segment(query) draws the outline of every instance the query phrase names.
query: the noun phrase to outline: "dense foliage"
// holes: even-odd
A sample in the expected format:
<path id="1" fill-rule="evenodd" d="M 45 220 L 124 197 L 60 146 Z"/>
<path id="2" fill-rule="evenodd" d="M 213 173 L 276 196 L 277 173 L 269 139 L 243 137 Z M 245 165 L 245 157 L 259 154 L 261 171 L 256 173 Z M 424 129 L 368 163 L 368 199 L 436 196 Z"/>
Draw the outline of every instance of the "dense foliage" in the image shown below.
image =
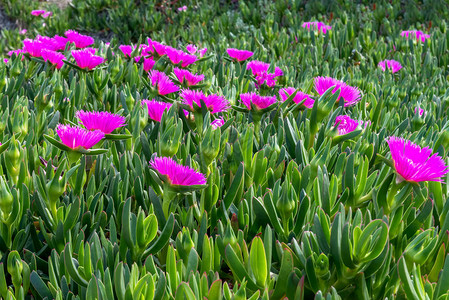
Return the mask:
<path id="1" fill-rule="evenodd" d="M 338 1 L 187 1 L 73 0 L 66 8 L 32 0 L 0 0 L 1 6 L 17 27 L 2 30 L 0 73 L 0 297 L 4 299 L 376 299 L 449 299 L 449 203 L 448 199 L 449 101 L 449 32 L 446 27 L 449 11 L 444 1 L 393 1 L 389 3 Z M 251 51 L 243 54 L 230 48 Z M 320 25 L 303 23 L 320 20 Z"/>

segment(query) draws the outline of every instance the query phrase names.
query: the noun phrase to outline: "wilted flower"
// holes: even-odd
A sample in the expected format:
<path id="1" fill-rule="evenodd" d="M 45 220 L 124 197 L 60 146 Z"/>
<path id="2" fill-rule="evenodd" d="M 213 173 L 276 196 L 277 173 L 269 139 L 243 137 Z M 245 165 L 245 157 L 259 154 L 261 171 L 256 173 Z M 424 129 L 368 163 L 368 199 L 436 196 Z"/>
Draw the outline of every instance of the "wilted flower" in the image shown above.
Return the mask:
<path id="1" fill-rule="evenodd" d="M 316 22 L 304 22 L 302 25 L 303 28 L 308 28 L 306 29 L 310 31 L 311 29 L 314 30 L 318 31 L 320 33 L 326 34 L 328 29 L 329 31 L 332 27 L 321 22 L 318 22 L 314 21 Z"/>
<path id="2" fill-rule="evenodd" d="M 193 74 L 187 70 L 183 69 L 175 68 L 174 69 L 173 71 L 176 76 L 178 80 L 181 84 L 185 82 L 186 82 L 188 86 L 195 85 L 202 81 L 202 79 L 203 81 L 205 76 L 201 74 L 200 75 L 196 74 Z"/>
<path id="3" fill-rule="evenodd" d="M 379 62 L 378 66 L 384 71 L 388 68 L 389 69 L 390 69 L 392 73 L 398 72 L 402 67 L 402 66 L 398 61 L 392 60 L 386 60 Z"/>
<path id="4" fill-rule="evenodd" d="M 217 119 L 211 122 L 211 126 L 215 129 L 216 129 L 224 125 L 225 122 L 223 118 L 218 118 L 220 119 Z"/>
<path id="5" fill-rule="evenodd" d="M 298 91 L 295 96 L 294 95 L 293 101 L 297 104 L 301 102 L 305 99 L 303 105 L 308 108 L 312 108 L 314 103 L 314 100 L 310 97 L 312 96 L 301 91 Z M 296 90 L 296 89 L 292 87 L 286 87 L 288 88 L 283 88 L 279 90 L 279 94 L 283 102 L 287 100 L 291 94 L 292 95 Z"/>
<path id="6" fill-rule="evenodd" d="M 104 62 L 106 60 L 102 57 L 94 55 L 95 51 L 96 50 L 92 51 L 92 49 L 84 49 L 82 50 L 72 50 L 71 52 L 78 66 L 83 69 L 87 68 L 90 70 L 94 69 L 95 67 Z"/>
<path id="7" fill-rule="evenodd" d="M 54 51 L 46 49 L 42 49 L 41 53 L 44 61 L 48 61 L 56 66 L 57 69 L 60 69 L 63 65 L 64 64 L 63 59 L 65 59 L 65 56 L 61 53 Z"/>
<path id="8" fill-rule="evenodd" d="M 152 70 L 149 75 L 151 82 L 152 86 L 157 86 L 158 94 L 161 95 L 166 95 L 175 92 L 179 91 L 179 87 L 174 84 L 172 80 L 164 73 L 156 70 Z"/>
<path id="9" fill-rule="evenodd" d="M 435 153 L 432 156 L 432 150 L 428 147 L 422 148 L 408 140 L 392 136 L 387 140 L 390 150 L 395 170 L 404 180 L 413 182 L 430 181 L 442 181 L 441 177 L 448 173 L 448 168 L 445 164 L 443 159 Z"/>
<path id="10" fill-rule="evenodd" d="M 165 53 L 173 64 L 178 65 L 176 64 L 181 64 L 182 67 L 186 67 L 196 62 L 198 58 L 194 55 L 185 53 L 181 50 L 178 50 L 169 46 L 165 46 Z"/>
<path id="11" fill-rule="evenodd" d="M 35 57 L 41 57 L 41 50 L 45 48 L 43 43 L 37 40 L 25 39 L 23 42 L 24 46 L 23 50 L 28 53 L 29 53 L 30 56 Z"/>
<path id="12" fill-rule="evenodd" d="M 150 167 L 157 171 L 158 173 L 167 177 L 167 180 L 170 185 L 180 185 L 184 186 L 197 185 L 204 185 L 207 183 L 206 178 L 203 174 L 196 171 L 195 169 L 185 166 L 179 164 L 171 158 L 167 157 L 154 157 L 150 163 Z"/>
<path id="13" fill-rule="evenodd" d="M 48 17 L 53 15 L 54 14 L 50 11 L 48 11 L 43 14 L 42 15 L 43 18 L 48 18 Z"/>
<path id="14" fill-rule="evenodd" d="M 185 104 L 191 107 L 191 111 L 194 111 L 193 103 L 194 103 L 201 108 L 201 100 L 204 102 L 208 110 L 212 113 L 216 113 L 225 111 L 229 109 L 230 105 L 228 101 L 223 96 L 217 95 L 212 94 L 207 96 L 201 91 L 196 91 L 185 89 L 187 90 L 183 90 L 180 96 Z"/>
<path id="15" fill-rule="evenodd" d="M 69 42 L 74 43 L 77 48 L 84 48 L 89 46 L 93 44 L 94 43 L 94 39 L 92 37 L 85 35 L 80 34 L 77 32 L 73 30 L 69 30 L 65 32 L 66 37 L 67 37 Z"/>
<path id="16" fill-rule="evenodd" d="M 344 106 L 347 107 L 355 104 L 359 101 L 361 97 L 360 90 L 357 88 L 348 85 L 344 82 L 330 77 L 315 77 L 314 82 L 315 90 L 322 96 L 330 87 L 335 86 L 331 93 L 335 93 L 339 89 L 341 89 L 340 94 L 337 101 L 341 98 L 343 98 L 345 103 Z"/>
<path id="17" fill-rule="evenodd" d="M 413 30 L 409 31 L 402 31 L 401 34 L 402 37 L 410 38 L 414 38 L 419 41 L 423 42 L 428 38 L 430 38 L 430 35 L 418 30 Z"/>
<path id="18" fill-rule="evenodd" d="M 240 101 L 246 106 L 248 110 L 251 110 L 251 103 L 255 106 L 257 110 L 261 110 L 266 108 L 275 103 L 276 103 L 277 100 L 275 96 L 261 96 L 255 93 L 251 92 L 252 93 L 246 93 L 240 94 Z"/>
<path id="19" fill-rule="evenodd" d="M 125 126 L 125 122 L 126 118 L 122 116 L 108 112 L 86 112 L 81 110 L 76 112 L 76 115 L 82 125 L 88 130 L 99 130 L 105 134 L 110 134 L 116 129 L 120 127 Z"/>
<path id="20" fill-rule="evenodd" d="M 254 53 L 250 51 L 246 50 L 241 50 L 233 48 L 228 48 L 227 51 L 228 55 L 232 58 L 238 61 L 242 61 L 246 60 L 252 56 L 253 56 Z"/>
<path id="21" fill-rule="evenodd" d="M 420 117 L 424 115 L 425 115 L 425 113 L 424 109 L 423 109 L 419 107 L 415 107 L 415 111 L 414 109 L 415 114 L 418 113 Z"/>
<path id="22" fill-rule="evenodd" d="M 142 100 L 142 105 L 146 105 L 148 110 L 149 118 L 157 122 L 160 122 L 163 114 L 164 112 L 169 110 L 172 105 L 171 103 L 167 103 L 153 100 Z"/>
<path id="23" fill-rule="evenodd" d="M 89 149 L 99 142 L 103 137 L 104 139 L 105 134 L 99 130 L 91 131 L 78 127 L 73 127 L 69 125 L 58 124 L 56 131 L 61 140 L 63 144 L 72 149 L 77 149 L 81 147 L 85 149 Z"/>

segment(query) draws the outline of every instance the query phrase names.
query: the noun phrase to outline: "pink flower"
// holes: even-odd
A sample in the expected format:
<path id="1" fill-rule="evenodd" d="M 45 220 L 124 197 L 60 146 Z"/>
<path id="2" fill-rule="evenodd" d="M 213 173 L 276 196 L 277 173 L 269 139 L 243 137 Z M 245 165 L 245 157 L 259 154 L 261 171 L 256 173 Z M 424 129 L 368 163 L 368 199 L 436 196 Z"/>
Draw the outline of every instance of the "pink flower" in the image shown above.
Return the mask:
<path id="1" fill-rule="evenodd" d="M 81 147 L 85 149 L 89 149 L 99 142 L 103 137 L 104 139 L 105 134 L 99 130 L 91 131 L 78 127 L 73 127 L 69 125 L 58 124 L 57 130 L 56 131 L 61 140 L 63 144 L 72 149 L 77 149 Z"/>
<path id="2" fill-rule="evenodd" d="M 12 56 L 14 53 L 17 57 L 18 56 L 23 53 L 24 53 L 28 52 L 22 49 L 16 49 L 18 50 L 13 50 L 8 52 L 8 54 L 7 52 L 8 56 Z"/>
<path id="3" fill-rule="evenodd" d="M 87 68 L 87 69 L 91 70 L 93 69 L 100 64 L 105 62 L 105 59 L 102 57 L 94 55 L 95 51 L 93 51 L 90 49 L 84 49 L 82 50 L 72 50 L 71 52 L 78 66 L 83 69 Z"/>
<path id="4" fill-rule="evenodd" d="M 158 54 L 156 55 L 162 56 L 166 54 L 166 46 L 156 41 L 154 41 L 149 38 L 147 40 L 148 44 L 147 53 L 148 51 L 154 54 L 155 51 Z"/>
<path id="5" fill-rule="evenodd" d="M 82 125 L 88 130 L 99 130 L 105 134 L 110 134 L 116 129 L 125 125 L 126 118 L 122 116 L 108 112 L 86 112 L 81 110 L 76 112 L 76 115 Z"/>
<path id="6" fill-rule="evenodd" d="M 182 67 L 186 67 L 196 62 L 198 58 L 194 55 L 188 54 L 180 50 L 178 50 L 169 46 L 166 46 L 165 51 L 165 53 L 173 64 L 178 65 L 176 64 L 181 64 Z"/>
<path id="7" fill-rule="evenodd" d="M 183 7 L 179 7 L 178 10 L 179 11 L 186 11 L 187 10 L 187 6 L 181 6 Z"/>
<path id="8" fill-rule="evenodd" d="M 26 39 L 22 42 L 24 43 L 24 47 L 23 50 L 28 53 L 29 53 L 30 56 L 35 57 L 41 57 L 41 50 L 45 48 L 43 43 L 36 40 Z"/>
<path id="9" fill-rule="evenodd" d="M 53 64 L 56 65 L 56 68 L 59 69 L 63 66 L 64 62 L 62 61 L 67 58 L 61 53 L 54 51 L 46 49 L 42 49 L 41 53 L 44 61 L 48 61 Z"/>
<path id="10" fill-rule="evenodd" d="M 69 30 L 65 32 L 66 37 L 67 37 L 69 42 L 74 43 L 77 48 L 84 48 L 89 46 L 93 44 L 94 43 L 94 39 L 92 37 L 85 35 L 80 34 L 77 32 L 73 30 Z"/>
<path id="11" fill-rule="evenodd" d="M 398 72 L 402 67 L 402 66 L 398 61 L 392 60 L 386 60 L 379 62 L 378 66 L 384 71 L 387 69 L 390 69 L 392 73 Z"/>
<path id="12" fill-rule="evenodd" d="M 293 100 L 296 104 L 301 103 L 305 98 L 303 105 L 308 108 L 312 108 L 314 103 L 314 101 L 311 97 L 311 95 L 309 95 L 301 91 L 298 91 L 293 99 Z M 279 94 L 283 102 L 287 100 L 291 94 L 292 95 L 296 90 L 296 89 L 292 87 L 286 87 L 288 88 L 283 88 L 279 90 Z"/>
<path id="13" fill-rule="evenodd" d="M 360 90 L 357 88 L 348 85 L 344 82 L 330 77 L 316 77 L 314 80 L 315 89 L 319 95 L 323 95 L 328 88 L 334 87 L 331 93 L 335 93 L 339 89 L 341 89 L 340 94 L 337 100 L 338 102 L 340 98 L 343 98 L 345 103 L 344 106 L 347 107 L 356 104 L 360 100 L 361 96 Z"/>
<path id="14" fill-rule="evenodd" d="M 153 100 L 142 100 L 142 105 L 146 105 L 148 110 L 149 118 L 157 122 L 160 122 L 163 114 L 164 112 L 169 110 L 172 105 L 171 103 L 167 103 Z"/>
<path id="15" fill-rule="evenodd" d="M 144 58 L 143 67 L 146 72 L 150 71 L 154 66 L 155 64 L 155 60 L 154 62 L 153 58 L 149 57 L 150 58 Z"/>
<path id="16" fill-rule="evenodd" d="M 212 129 L 216 129 L 224 125 L 225 122 L 223 118 L 218 118 L 220 119 L 217 119 L 211 122 L 211 126 L 214 128 Z"/>
<path id="17" fill-rule="evenodd" d="M 194 44 L 190 44 L 186 46 L 187 51 L 191 54 L 195 54 L 197 52 L 197 48 Z"/>
<path id="18" fill-rule="evenodd" d="M 424 114 L 425 117 L 426 112 L 424 111 L 425 110 L 419 107 L 415 107 L 415 111 L 414 109 L 415 114 L 418 113 L 421 118 Z"/>
<path id="19" fill-rule="evenodd" d="M 193 185 L 204 185 L 207 183 L 206 178 L 203 174 L 198 172 L 194 169 L 186 166 L 181 165 L 172 159 L 168 157 L 154 157 L 150 163 L 150 167 L 152 168 L 162 175 L 166 176 L 169 184 L 174 185 L 188 186 Z"/>
<path id="20" fill-rule="evenodd" d="M 48 11 L 43 14 L 42 15 L 43 18 L 48 18 L 48 17 L 53 15 L 53 13 L 49 11 Z"/>
<path id="21" fill-rule="evenodd" d="M 19 34 L 23 35 L 27 33 L 27 29 L 24 29 L 20 31 Z"/>
<path id="22" fill-rule="evenodd" d="M 149 74 L 150 79 L 153 86 L 157 86 L 158 94 L 161 95 L 166 95 L 175 92 L 179 91 L 179 87 L 175 85 L 171 79 L 164 73 L 156 70 L 152 70 Z"/>
<path id="23" fill-rule="evenodd" d="M 212 114 L 225 111 L 229 109 L 230 105 L 228 101 L 222 96 L 213 94 L 207 96 L 201 91 L 196 91 L 185 89 L 180 95 L 182 102 L 190 107 L 192 112 L 194 111 L 193 102 L 199 107 L 201 107 L 201 100 L 204 102 L 207 108 Z"/>
<path id="24" fill-rule="evenodd" d="M 251 110 L 252 103 L 256 108 L 257 110 L 261 110 L 266 108 L 270 106 L 275 103 L 276 103 L 277 100 L 275 96 L 261 96 L 255 93 L 251 92 L 252 93 L 246 93 L 240 94 L 240 102 L 241 102 L 246 106 L 248 110 Z"/>
<path id="25" fill-rule="evenodd" d="M 9 60 L 6 58 L 4 58 L 3 61 L 6 65 L 7 64 Z"/>
<path id="26" fill-rule="evenodd" d="M 129 45 L 120 45 L 119 48 L 121 50 L 125 57 L 131 57 L 131 55 L 134 49 L 133 50 L 133 46 Z"/>
<path id="27" fill-rule="evenodd" d="M 306 29 L 310 31 L 311 29 L 319 32 L 320 33 L 326 34 L 328 29 L 329 31 L 332 27 L 321 22 L 304 22 L 302 25 L 303 28 L 308 28 Z"/>
<path id="28" fill-rule="evenodd" d="M 338 126 L 338 134 L 340 135 L 344 135 L 349 133 L 357 129 L 358 125 L 363 123 L 353 119 L 346 115 L 341 115 L 337 117 L 335 121 L 334 126 Z"/>
<path id="29" fill-rule="evenodd" d="M 229 56 L 237 61 L 244 61 L 251 57 L 254 53 L 250 51 L 246 50 L 241 50 L 233 48 L 229 48 L 228 47 L 227 52 Z"/>
<path id="30" fill-rule="evenodd" d="M 265 84 L 269 87 L 274 87 L 276 84 L 276 75 L 273 73 L 262 72 L 256 76 L 256 88 L 260 88 L 263 84 Z"/>
<path id="31" fill-rule="evenodd" d="M 417 30 L 413 30 L 409 31 L 402 31 L 401 34 L 402 37 L 410 38 L 414 38 L 419 41 L 423 42 L 427 39 L 430 38 L 430 35 L 424 33 L 424 32 Z"/>
<path id="32" fill-rule="evenodd" d="M 202 58 L 205 54 L 207 52 L 207 48 L 205 48 L 207 47 L 203 48 L 199 50 L 198 49 L 199 55 L 199 57 Z"/>
<path id="33" fill-rule="evenodd" d="M 32 10 L 31 13 L 31 15 L 35 16 L 39 16 L 47 12 L 44 10 Z"/>
<path id="34" fill-rule="evenodd" d="M 56 47 L 56 50 L 65 50 L 65 48 L 67 44 L 69 41 L 67 38 L 56 35 L 53 38 L 54 47 Z"/>
<path id="35" fill-rule="evenodd" d="M 432 151 L 429 147 L 422 148 L 408 140 L 391 136 L 387 141 L 389 146 L 395 170 L 404 180 L 412 182 L 431 181 L 438 181 L 442 182 L 441 177 L 448 173 L 448 168 L 442 158 L 436 154 L 431 155 Z"/>
<path id="36" fill-rule="evenodd" d="M 177 78 L 180 83 L 183 84 L 185 80 L 188 86 L 196 85 L 203 80 L 204 80 L 204 75 L 193 74 L 187 70 L 176 68 L 175 67 L 173 71 Z"/>
<path id="37" fill-rule="evenodd" d="M 267 72 L 270 66 L 270 64 L 263 62 L 255 60 L 251 61 L 247 64 L 247 70 L 251 70 L 254 76 L 256 76 L 260 74 L 265 73 Z"/>

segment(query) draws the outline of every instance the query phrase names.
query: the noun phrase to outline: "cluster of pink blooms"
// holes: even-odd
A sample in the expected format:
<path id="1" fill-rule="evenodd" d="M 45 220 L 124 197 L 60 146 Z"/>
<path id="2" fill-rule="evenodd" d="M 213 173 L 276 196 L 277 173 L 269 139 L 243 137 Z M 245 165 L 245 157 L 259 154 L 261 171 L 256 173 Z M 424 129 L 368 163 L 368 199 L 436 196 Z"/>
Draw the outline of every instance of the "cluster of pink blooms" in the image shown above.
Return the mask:
<path id="1" fill-rule="evenodd" d="M 150 167 L 152 168 L 162 175 L 166 176 L 170 185 L 180 185 L 184 186 L 195 185 L 205 185 L 207 182 L 206 178 L 203 174 L 196 171 L 195 169 L 185 166 L 179 164 L 171 158 L 167 157 L 154 157 L 150 162 Z"/>
<path id="2" fill-rule="evenodd" d="M 180 96 L 182 100 L 182 103 L 189 106 L 192 112 L 195 112 L 194 103 L 199 107 L 202 107 L 201 101 L 205 104 L 207 109 L 213 114 L 226 111 L 230 108 L 230 104 L 228 100 L 224 97 L 216 94 L 206 95 L 201 91 L 197 91 L 186 89 L 181 92 Z"/>
<path id="3" fill-rule="evenodd" d="M 269 67 L 270 69 L 270 64 L 263 62 L 255 60 L 251 61 L 247 64 L 247 70 L 251 70 L 252 74 L 255 76 L 256 80 L 256 87 L 259 88 L 264 84 L 265 84 L 269 87 L 274 87 L 276 83 L 276 77 L 282 76 L 283 72 L 279 67 L 275 67 L 274 73 L 268 73 Z"/>
<path id="4" fill-rule="evenodd" d="M 441 177 L 445 175 L 449 172 L 448 168 L 445 164 L 444 160 L 439 156 L 436 153 L 432 155 L 432 150 L 428 147 L 422 148 L 408 140 L 392 136 L 387 140 L 396 172 L 399 174 L 401 180 L 413 182 L 430 181 L 442 181 Z"/>
<path id="5" fill-rule="evenodd" d="M 198 54 L 200 58 L 204 57 L 205 53 L 207 52 L 207 48 L 198 49 L 195 44 L 190 44 L 186 46 L 186 50 L 191 54 L 193 55 L 197 53 L 199 53 Z"/>
<path id="6" fill-rule="evenodd" d="M 401 36 L 407 38 L 407 39 L 412 38 L 416 39 L 418 41 L 425 42 L 426 39 L 430 38 L 430 35 L 418 30 L 412 30 L 408 31 L 403 31 L 401 32 Z"/>
<path id="7" fill-rule="evenodd" d="M 165 95 L 179 91 L 179 87 L 175 85 L 173 81 L 164 73 L 156 70 L 152 70 L 149 74 L 150 79 L 151 83 L 157 90 L 159 95 Z"/>
<path id="8" fill-rule="evenodd" d="M 402 69 L 402 65 L 397 61 L 393 60 L 384 60 L 380 62 L 379 62 L 378 66 L 384 71 L 388 69 L 393 73 L 395 73 Z"/>
<path id="9" fill-rule="evenodd" d="M 315 89 L 319 95 L 323 95 L 329 88 L 334 87 L 331 93 L 335 93 L 340 88 L 340 93 L 337 102 L 342 98 L 343 98 L 345 104 L 343 105 L 346 107 L 354 105 L 360 100 L 361 96 L 360 90 L 358 88 L 347 85 L 345 82 L 335 79 L 331 77 L 316 77 L 314 80 L 314 85 Z"/>
<path id="10" fill-rule="evenodd" d="M 174 67 L 173 71 L 178 80 L 181 84 L 187 84 L 187 86 L 192 86 L 197 84 L 203 80 L 204 80 L 205 76 L 202 74 L 193 74 L 189 71 L 185 69 L 175 68 Z"/>
<path id="11" fill-rule="evenodd" d="M 312 96 L 301 91 L 298 91 L 295 95 L 293 99 L 293 101 L 297 104 L 302 103 L 300 102 L 304 101 L 303 104 L 306 108 L 312 108 L 314 104 L 314 99 L 311 98 Z M 283 102 L 287 100 L 296 90 L 295 88 L 291 87 L 286 87 L 288 88 L 283 88 L 279 90 L 279 94 Z"/>
<path id="12" fill-rule="evenodd" d="M 240 101 L 246 106 L 248 110 L 251 110 L 252 104 L 257 110 L 261 110 L 266 108 L 277 102 L 276 96 L 262 96 L 252 92 L 248 93 L 246 93 L 240 94 Z"/>
<path id="13" fill-rule="evenodd" d="M 228 55 L 232 58 L 237 61 L 244 61 L 254 55 L 254 53 L 250 51 L 246 50 L 241 50 L 233 48 L 228 48 L 227 51 Z"/>
<path id="14" fill-rule="evenodd" d="M 313 22 L 304 22 L 302 25 L 303 28 L 307 28 L 307 30 L 314 30 L 320 33 L 326 34 L 329 29 L 330 31 L 332 27 L 322 22 L 318 22 L 317 21 Z"/>
<path id="15" fill-rule="evenodd" d="M 181 6 L 183 7 L 179 7 L 178 10 L 179 11 L 186 11 L 187 10 L 187 6 Z"/>
<path id="16" fill-rule="evenodd" d="M 56 131 L 63 144 L 72 149 L 76 150 L 80 148 L 89 149 L 91 148 L 104 138 L 106 134 L 110 134 L 116 129 L 125 125 L 125 117 L 107 112 L 86 112 L 81 110 L 76 113 L 77 118 L 79 119 L 79 123 L 83 125 L 86 128 L 75 126 L 59 124 Z"/>
<path id="17" fill-rule="evenodd" d="M 42 16 L 43 18 L 47 18 L 53 14 L 51 11 L 39 10 L 33 10 L 32 12 L 31 10 L 31 15 L 36 16 Z"/>

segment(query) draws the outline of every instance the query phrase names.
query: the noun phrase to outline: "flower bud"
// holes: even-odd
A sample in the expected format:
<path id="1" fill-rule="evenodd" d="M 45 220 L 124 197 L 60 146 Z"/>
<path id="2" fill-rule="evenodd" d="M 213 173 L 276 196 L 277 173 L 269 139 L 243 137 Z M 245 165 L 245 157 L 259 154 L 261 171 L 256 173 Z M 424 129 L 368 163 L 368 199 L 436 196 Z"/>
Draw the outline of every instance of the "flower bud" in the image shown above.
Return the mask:
<path id="1" fill-rule="evenodd" d="M 287 221 L 289 219 L 293 212 L 296 206 L 296 194 L 294 190 L 291 185 L 292 184 L 286 183 L 285 183 L 282 188 L 282 194 L 279 198 L 276 204 L 276 207 L 283 221 Z"/>
<path id="2" fill-rule="evenodd" d="M 13 196 L 10 189 L 7 184 L 4 178 L 4 176 L 0 176 L 0 209 L 2 213 L 2 216 L 4 220 L 8 217 L 12 210 Z"/>
<path id="3" fill-rule="evenodd" d="M 228 245 L 230 245 L 234 248 L 237 244 L 237 239 L 231 226 L 230 223 L 228 223 L 226 229 L 223 239 L 223 243 L 225 247 Z"/>

